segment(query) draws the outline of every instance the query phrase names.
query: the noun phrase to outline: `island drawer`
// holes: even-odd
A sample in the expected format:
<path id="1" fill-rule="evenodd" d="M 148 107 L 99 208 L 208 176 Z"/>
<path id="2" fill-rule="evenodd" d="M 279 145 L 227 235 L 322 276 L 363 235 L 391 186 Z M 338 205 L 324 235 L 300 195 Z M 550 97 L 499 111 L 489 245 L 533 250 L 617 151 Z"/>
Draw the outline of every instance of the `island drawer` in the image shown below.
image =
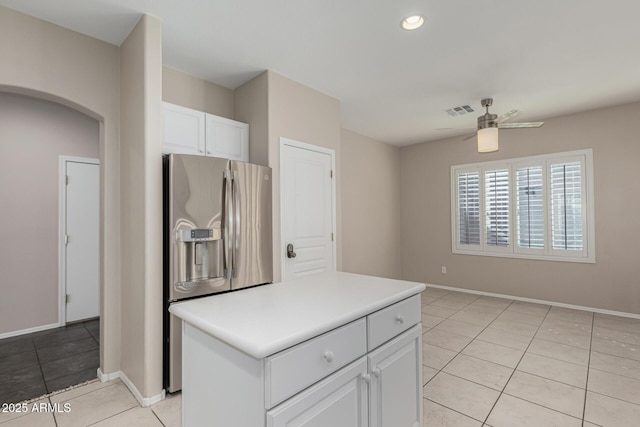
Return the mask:
<path id="1" fill-rule="evenodd" d="M 375 348 L 420 322 L 421 318 L 420 299 L 420 295 L 418 294 L 394 304 L 367 316 L 367 338 L 369 351 Z"/>
<path id="2" fill-rule="evenodd" d="M 366 320 L 363 318 L 265 358 L 265 406 L 268 410 L 291 396 L 334 372 L 361 356 L 367 353 L 366 330 Z"/>

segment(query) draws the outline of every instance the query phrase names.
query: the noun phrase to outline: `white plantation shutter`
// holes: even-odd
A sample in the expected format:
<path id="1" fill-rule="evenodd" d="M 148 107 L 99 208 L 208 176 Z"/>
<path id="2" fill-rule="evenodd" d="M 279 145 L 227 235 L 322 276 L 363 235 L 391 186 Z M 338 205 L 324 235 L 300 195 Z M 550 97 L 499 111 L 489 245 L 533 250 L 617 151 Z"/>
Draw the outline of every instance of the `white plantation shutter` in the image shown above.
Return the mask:
<path id="1" fill-rule="evenodd" d="M 458 242 L 462 244 L 471 244 L 480 245 L 480 218 L 479 173 L 475 172 L 469 173 L 461 173 L 457 175 L 458 201 L 457 199 L 458 225 Z"/>
<path id="2" fill-rule="evenodd" d="M 543 249 L 545 238 L 544 219 L 545 215 L 544 206 L 543 181 L 543 166 L 533 166 L 531 167 L 518 168 L 516 171 L 516 201 L 517 223 L 517 246 L 521 248 L 528 248 Z"/>
<path id="3" fill-rule="evenodd" d="M 491 246 L 508 247 L 510 243 L 509 192 L 509 169 L 485 171 L 485 207 L 486 229 L 486 245 Z"/>
<path id="4" fill-rule="evenodd" d="M 551 164 L 550 171 L 551 210 L 552 234 L 551 239 L 553 249 L 583 251 L 583 208 L 582 191 L 583 175 L 581 161 L 567 163 Z"/>
<path id="5" fill-rule="evenodd" d="M 452 252 L 461 254 L 594 263 L 595 259 L 595 237 L 593 183 L 593 154 L 591 149 L 461 165 L 451 166 L 451 210 Z"/>

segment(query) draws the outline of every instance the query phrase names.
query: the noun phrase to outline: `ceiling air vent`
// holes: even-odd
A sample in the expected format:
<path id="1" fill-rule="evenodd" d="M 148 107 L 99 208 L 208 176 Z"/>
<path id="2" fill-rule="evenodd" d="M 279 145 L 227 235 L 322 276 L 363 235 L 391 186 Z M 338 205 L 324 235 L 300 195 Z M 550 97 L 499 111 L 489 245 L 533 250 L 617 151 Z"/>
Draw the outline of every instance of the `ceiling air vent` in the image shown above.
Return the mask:
<path id="1" fill-rule="evenodd" d="M 475 111 L 471 106 L 467 105 L 461 105 L 463 106 L 458 106 L 450 108 L 444 111 L 450 116 L 454 117 L 463 115 L 474 112 Z"/>

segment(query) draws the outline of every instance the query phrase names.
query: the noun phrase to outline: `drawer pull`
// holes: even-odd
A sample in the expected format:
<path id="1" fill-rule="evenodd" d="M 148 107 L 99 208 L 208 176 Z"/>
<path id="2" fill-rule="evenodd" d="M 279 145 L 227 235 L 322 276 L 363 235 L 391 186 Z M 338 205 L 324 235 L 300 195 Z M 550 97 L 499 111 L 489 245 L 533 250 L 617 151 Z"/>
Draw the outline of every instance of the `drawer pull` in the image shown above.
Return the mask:
<path id="1" fill-rule="evenodd" d="M 334 353 L 330 351 L 328 351 L 323 354 L 324 359 L 328 362 L 332 362 L 334 359 Z"/>
<path id="2" fill-rule="evenodd" d="M 404 316 L 400 315 L 397 315 L 395 319 L 395 320 L 401 324 L 403 324 L 405 319 Z"/>
<path id="3" fill-rule="evenodd" d="M 372 370 L 373 375 L 376 377 L 380 377 L 381 373 L 381 370 L 378 368 L 376 368 Z"/>
<path id="4" fill-rule="evenodd" d="M 366 384 L 370 384 L 370 375 L 368 374 L 363 374 L 361 375 L 363 380 Z"/>

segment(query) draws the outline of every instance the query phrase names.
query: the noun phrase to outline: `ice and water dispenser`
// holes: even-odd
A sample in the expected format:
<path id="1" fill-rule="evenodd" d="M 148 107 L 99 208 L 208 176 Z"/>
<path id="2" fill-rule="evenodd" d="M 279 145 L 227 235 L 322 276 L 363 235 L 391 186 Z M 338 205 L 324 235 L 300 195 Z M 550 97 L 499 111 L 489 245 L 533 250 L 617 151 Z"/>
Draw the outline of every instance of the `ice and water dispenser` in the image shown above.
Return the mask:
<path id="1" fill-rule="evenodd" d="M 174 289 L 187 292 L 204 282 L 209 282 L 224 277 L 222 236 L 220 228 L 200 229 L 184 228 L 176 231 L 174 249 L 178 252 L 174 258 L 176 270 Z"/>

